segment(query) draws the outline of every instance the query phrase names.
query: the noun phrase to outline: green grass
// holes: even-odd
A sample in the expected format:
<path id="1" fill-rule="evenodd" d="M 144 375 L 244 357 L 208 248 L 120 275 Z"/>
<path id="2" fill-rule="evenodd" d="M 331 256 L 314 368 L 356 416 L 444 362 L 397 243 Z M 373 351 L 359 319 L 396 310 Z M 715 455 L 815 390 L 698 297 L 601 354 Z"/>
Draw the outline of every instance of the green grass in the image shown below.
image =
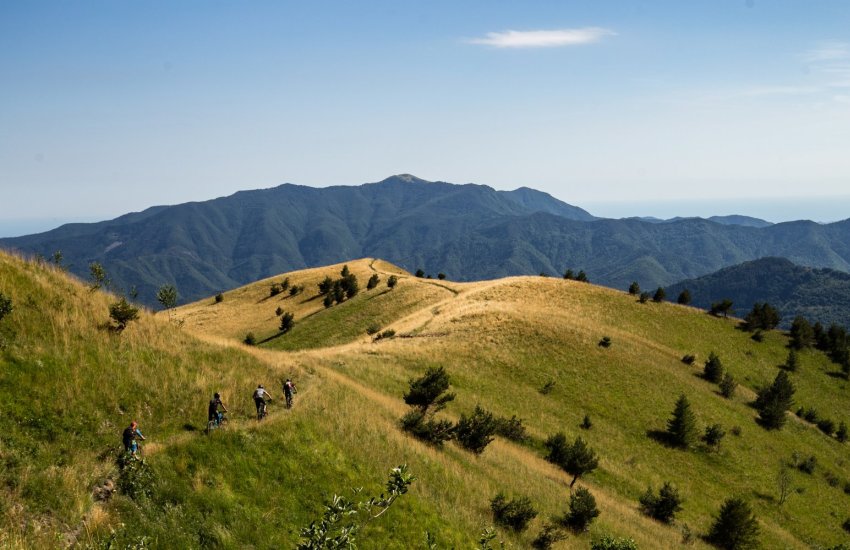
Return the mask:
<path id="1" fill-rule="evenodd" d="M 152 547 L 292 548 L 301 528 L 320 515 L 323 500 L 362 485 L 366 494 L 380 492 L 389 468 L 406 462 L 418 480 L 396 506 L 363 530 L 363 548 L 409 548 L 419 546 L 426 530 L 435 534 L 442 548 L 472 548 L 482 528 L 493 523 L 488 501 L 498 492 L 529 497 L 541 513 L 525 534 L 499 533 L 515 547 L 528 547 L 545 520 L 567 510 L 569 476 L 543 461 L 542 439 L 558 431 L 583 438 L 600 454 L 600 468 L 579 482 L 596 495 L 602 513 L 588 534 L 571 535 L 560 548 L 588 548 L 590 538 L 605 533 L 635 538 L 642 548 L 676 546 L 684 523 L 697 535 L 706 533 L 722 501 L 733 494 L 748 499 L 759 517 L 764 548 L 795 548 L 837 544 L 847 537 L 841 530 L 850 502 L 841 485 L 850 479 L 846 446 L 791 416 L 782 431 L 765 431 L 755 422 L 754 389 L 771 381 L 787 354 L 785 336 L 773 331 L 757 344 L 731 320 L 716 319 L 694 309 L 665 304 L 640 304 L 624 293 L 555 279 L 521 278 L 440 288 L 428 281 L 407 278 L 391 293 L 379 288 L 303 318 L 292 332 L 255 349 L 214 336 L 209 344 L 161 316 L 145 314 L 120 335 L 106 330 L 108 295 L 91 291 L 52 268 L 0 255 L 0 290 L 13 299 L 16 310 L 0 323 L 0 464 L 0 547 L 53 547 L 74 541 L 96 547 L 110 540 L 120 548 L 145 541 Z M 444 366 L 458 395 L 442 415 L 454 419 L 480 405 L 502 416 L 522 418 L 533 438 L 524 446 L 498 440 L 477 457 L 449 442 L 441 451 L 414 441 L 398 429 L 407 381 L 431 366 Z M 146 434 L 146 460 L 154 475 L 149 500 L 118 495 L 103 505 L 91 500 L 93 486 L 118 475 L 114 460 L 123 426 L 135 417 Z M 829 375 L 837 370 L 819 351 L 801 353 L 801 369 L 790 376 L 799 390 L 794 401 L 836 421 L 850 421 L 846 381 Z M 701 427 L 711 423 L 740 427 L 740 437 L 727 433 L 719 451 L 670 449 L 647 435 L 664 428 L 679 393 L 688 395 Z M 647 486 L 657 487 L 673 481 L 686 501 L 675 526 L 663 526 L 638 514 L 637 499 Z M 261 381 L 280 399 L 279 378 L 293 375 L 300 389 L 294 409 L 286 411 L 273 402 L 269 419 L 259 424 L 252 418 L 251 389 Z M 222 304 L 197 306 L 207 326 L 217 326 L 212 311 L 228 318 L 228 331 L 240 335 L 233 307 L 269 307 L 256 299 L 257 291 L 234 290 Z M 794 491 L 781 509 L 776 501 L 779 463 L 796 453 L 818 457 L 814 475 L 792 471 Z M 730 401 L 698 375 L 710 351 L 715 351 L 742 386 Z M 233 422 L 208 437 L 201 435 L 208 398 L 216 390 L 222 392 Z M 375 343 L 336 346 L 359 340 L 371 322 L 399 330 L 399 336 Z M 591 431 L 578 428 L 586 413 L 594 420 Z M 686 352 L 698 355 L 694 366 L 680 363 Z M 547 396 L 538 391 L 550 379 L 557 383 Z M 612 338 L 610 348 L 597 346 L 602 335 Z M 826 476 L 835 475 L 841 483 L 833 488 Z M 288 341 L 294 352 L 273 348 Z"/>

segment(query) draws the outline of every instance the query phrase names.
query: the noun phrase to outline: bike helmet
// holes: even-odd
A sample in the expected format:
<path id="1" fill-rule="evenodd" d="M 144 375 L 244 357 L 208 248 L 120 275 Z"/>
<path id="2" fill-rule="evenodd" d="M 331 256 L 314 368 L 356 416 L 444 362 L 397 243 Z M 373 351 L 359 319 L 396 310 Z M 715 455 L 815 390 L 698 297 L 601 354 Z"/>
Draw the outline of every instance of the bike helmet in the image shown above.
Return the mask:
<path id="1" fill-rule="evenodd" d="M 259 384 L 258 387 L 259 389 L 263 389 L 264 388 L 263 384 Z"/>
<path id="2" fill-rule="evenodd" d="M 216 392 L 214 395 L 214 398 L 220 398 L 220 394 Z"/>

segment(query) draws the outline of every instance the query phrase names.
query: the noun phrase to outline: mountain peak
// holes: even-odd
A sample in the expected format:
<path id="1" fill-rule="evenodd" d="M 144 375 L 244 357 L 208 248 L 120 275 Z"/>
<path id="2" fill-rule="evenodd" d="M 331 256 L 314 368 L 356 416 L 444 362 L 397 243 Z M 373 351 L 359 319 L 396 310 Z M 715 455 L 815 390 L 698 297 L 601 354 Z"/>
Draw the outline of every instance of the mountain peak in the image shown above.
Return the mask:
<path id="1" fill-rule="evenodd" d="M 383 182 L 390 181 L 401 181 L 407 183 L 431 183 L 431 182 L 407 173 L 397 174 L 384 179 Z"/>

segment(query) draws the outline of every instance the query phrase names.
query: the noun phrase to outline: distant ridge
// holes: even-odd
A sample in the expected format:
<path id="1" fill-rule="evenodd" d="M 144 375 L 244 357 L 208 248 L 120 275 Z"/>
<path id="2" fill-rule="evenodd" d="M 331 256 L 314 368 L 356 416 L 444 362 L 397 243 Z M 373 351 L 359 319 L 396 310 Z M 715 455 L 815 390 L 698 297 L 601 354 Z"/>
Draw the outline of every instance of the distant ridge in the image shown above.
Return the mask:
<path id="1" fill-rule="evenodd" d="M 668 297 L 674 300 L 683 289 L 687 288 L 691 294 L 694 305 L 706 308 L 713 302 L 728 298 L 734 302 L 736 313 L 741 317 L 753 308 L 755 302 L 768 302 L 779 310 L 783 317 L 782 326 L 788 327 L 795 316 L 800 315 L 813 322 L 819 321 L 825 325 L 835 323 L 850 328 L 850 273 L 829 269 L 818 269 L 800 266 L 784 258 L 768 257 L 728 267 L 711 274 L 694 279 L 683 281 L 671 286 L 667 290 Z"/>
<path id="2" fill-rule="evenodd" d="M 364 185 L 315 188 L 290 183 L 267 189 L 244 191 L 208 201 L 154 207 L 95 224 L 70 224 L 44 233 L 0 240 L 0 248 L 49 257 L 61 250 L 68 270 L 87 279 L 90 262 L 102 262 L 118 291 L 136 289 L 140 302 L 155 306 L 156 290 L 164 283 L 177 285 L 181 304 L 281 272 L 336 263 L 360 257 L 382 257 L 412 272 L 420 268 L 433 275 L 442 272 L 455 280 L 472 280 L 531 274 L 562 275 L 566 268 L 583 269 L 594 282 L 622 289 L 635 279 L 646 288 L 697 277 L 737 263 L 766 256 L 786 257 L 798 264 L 850 271 L 850 220 L 824 225 L 803 221 L 756 227 L 744 217 L 723 217 L 727 223 L 691 218 L 655 223 L 634 219 L 604 219 L 525 186 L 513 191 L 497 191 L 485 185 L 425 181 L 407 173 Z M 746 221 L 748 225 L 728 224 Z"/>

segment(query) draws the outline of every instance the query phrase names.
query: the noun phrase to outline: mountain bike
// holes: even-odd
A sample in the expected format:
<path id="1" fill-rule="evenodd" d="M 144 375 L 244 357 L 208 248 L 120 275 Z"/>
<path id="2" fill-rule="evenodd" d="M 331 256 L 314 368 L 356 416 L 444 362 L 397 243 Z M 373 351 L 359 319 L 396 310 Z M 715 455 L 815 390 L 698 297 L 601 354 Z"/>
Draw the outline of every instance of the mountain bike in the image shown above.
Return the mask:
<path id="1" fill-rule="evenodd" d="M 261 402 L 258 408 L 257 415 L 257 420 L 260 421 L 267 416 L 267 404 L 265 401 Z"/>
<path id="2" fill-rule="evenodd" d="M 205 431 L 208 436 L 213 430 L 221 427 L 226 424 L 228 420 L 221 411 L 216 413 L 216 418 L 208 421 L 207 426 Z"/>

